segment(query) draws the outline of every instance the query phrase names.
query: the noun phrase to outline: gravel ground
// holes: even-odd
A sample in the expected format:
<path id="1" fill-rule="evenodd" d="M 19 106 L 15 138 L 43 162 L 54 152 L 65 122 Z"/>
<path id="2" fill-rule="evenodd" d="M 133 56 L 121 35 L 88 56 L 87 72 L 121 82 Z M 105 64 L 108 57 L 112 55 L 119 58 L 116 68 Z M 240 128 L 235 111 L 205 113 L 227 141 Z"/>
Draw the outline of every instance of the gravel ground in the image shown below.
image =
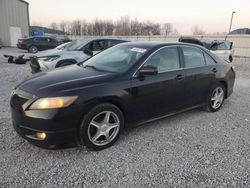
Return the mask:
<path id="1" fill-rule="evenodd" d="M 67 187 L 71 186 L 82 187 L 203 187 L 250 187 L 250 64 L 250 60 L 237 60 L 235 64 L 238 71 L 234 94 L 225 103 L 222 109 L 216 113 L 209 113 L 199 110 L 194 110 L 164 119 L 127 131 L 123 134 L 118 142 L 112 147 L 99 152 L 91 152 L 82 147 L 64 150 L 46 150 L 33 146 L 19 137 L 14 131 L 12 127 L 9 106 L 10 93 L 12 88 L 23 79 L 31 73 L 28 65 L 15 65 L 4 63 L 6 60 L 0 58 L 0 147 L 0 187 Z M 4 48 L 0 53 L 6 52 Z"/>

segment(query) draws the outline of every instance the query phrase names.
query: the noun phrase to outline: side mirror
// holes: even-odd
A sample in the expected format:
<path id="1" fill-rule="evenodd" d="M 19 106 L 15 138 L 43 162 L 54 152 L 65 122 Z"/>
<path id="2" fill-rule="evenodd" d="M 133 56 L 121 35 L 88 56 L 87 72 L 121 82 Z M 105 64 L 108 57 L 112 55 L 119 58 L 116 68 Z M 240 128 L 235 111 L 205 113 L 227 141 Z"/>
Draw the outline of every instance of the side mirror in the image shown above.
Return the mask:
<path id="1" fill-rule="evenodd" d="M 142 67 L 138 72 L 138 75 L 139 77 L 151 75 L 155 75 L 158 74 L 158 71 L 156 67 L 152 66 L 146 66 Z"/>
<path id="2" fill-rule="evenodd" d="M 90 49 L 86 48 L 86 50 L 85 48 L 83 52 L 87 55 L 90 56 L 93 56 L 93 53 Z"/>

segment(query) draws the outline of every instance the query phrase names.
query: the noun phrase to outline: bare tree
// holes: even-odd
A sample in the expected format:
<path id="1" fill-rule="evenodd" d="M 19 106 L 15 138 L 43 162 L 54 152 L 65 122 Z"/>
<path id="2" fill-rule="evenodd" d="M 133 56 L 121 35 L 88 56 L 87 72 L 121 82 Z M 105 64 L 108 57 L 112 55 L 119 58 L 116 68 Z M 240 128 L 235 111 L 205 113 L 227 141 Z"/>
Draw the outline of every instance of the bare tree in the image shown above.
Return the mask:
<path id="1" fill-rule="evenodd" d="M 115 34 L 118 35 L 128 35 L 132 34 L 130 32 L 130 18 L 128 16 L 124 16 L 122 17 L 117 21 L 116 25 L 116 29 Z"/>
<path id="2" fill-rule="evenodd" d="M 170 35 L 173 31 L 173 25 L 170 23 L 164 23 L 162 26 L 162 34 L 168 36 L 166 35 Z"/>
<path id="3" fill-rule="evenodd" d="M 81 21 L 80 20 L 76 20 L 72 22 L 71 25 L 71 34 L 76 35 L 81 35 Z"/>
<path id="4" fill-rule="evenodd" d="M 205 31 L 197 25 L 193 27 L 192 30 L 193 35 L 204 35 L 205 33 Z"/>
<path id="5" fill-rule="evenodd" d="M 62 21 L 59 26 L 59 28 L 62 30 L 60 31 L 66 32 L 66 28 L 67 24 L 65 21 Z"/>
<path id="6" fill-rule="evenodd" d="M 133 19 L 135 20 L 131 20 L 130 25 L 130 34 L 133 35 L 141 35 L 142 25 L 137 19 Z"/>
<path id="7" fill-rule="evenodd" d="M 179 35 L 179 33 L 177 29 L 173 29 L 175 30 L 171 33 L 174 35 Z"/>
<path id="8" fill-rule="evenodd" d="M 58 30 L 58 26 L 56 22 L 52 22 L 49 26 L 50 29 Z"/>

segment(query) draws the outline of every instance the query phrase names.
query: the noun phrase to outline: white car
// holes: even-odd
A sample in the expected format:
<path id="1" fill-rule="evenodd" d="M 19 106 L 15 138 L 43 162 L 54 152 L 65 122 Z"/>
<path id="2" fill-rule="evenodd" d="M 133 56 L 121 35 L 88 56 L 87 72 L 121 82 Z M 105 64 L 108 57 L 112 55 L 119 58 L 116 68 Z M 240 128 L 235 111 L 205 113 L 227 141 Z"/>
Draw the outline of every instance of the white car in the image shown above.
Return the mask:
<path id="1" fill-rule="evenodd" d="M 226 60 L 227 61 L 232 62 L 233 60 L 234 54 L 233 43 L 226 40 L 213 40 L 213 41 L 201 39 L 201 41 L 207 49 L 208 49 L 213 53 L 215 54 L 222 59 Z"/>
<path id="2" fill-rule="evenodd" d="M 61 49 L 55 49 L 42 52 L 36 56 L 31 56 L 30 58 L 31 62 L 30 65 L 33 73 L 41 72 L 45 71 L 52 70 L 59 67 L 75 64 L 81 62 L 102 51 L 115 45 L 120 43 L 127 42 L 127 41 L 116 39 L 84 39 L 80 40 L 76 40 L 69 43 Z"/>
<path id="3" fill-rule="evenodd" d="M 225 40 L 215 40 L 203 39 L 199 39 L 191 37 L 180 37 L 178 42 L 191 43 L 203 46 L 204 47 L 211 51 L 211 52 L 215 54 L 220 58 L 232 63 L 234 55 L 233 43 L 229 41 Z"/>

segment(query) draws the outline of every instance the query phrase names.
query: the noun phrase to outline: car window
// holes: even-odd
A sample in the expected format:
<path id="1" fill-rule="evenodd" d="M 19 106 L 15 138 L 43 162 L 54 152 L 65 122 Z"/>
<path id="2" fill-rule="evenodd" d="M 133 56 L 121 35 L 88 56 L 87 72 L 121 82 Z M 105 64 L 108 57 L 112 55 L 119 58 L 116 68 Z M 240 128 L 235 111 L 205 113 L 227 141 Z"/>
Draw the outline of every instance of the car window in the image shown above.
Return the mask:
<path id="1" fill-rule="evenodd" d="M 90 45 L 90 50 L 93 51 L 101 51 L 105 49 L 105 41 L 93 41 Z"/>
<path id="2" fill-rule="evenodd" d="M 89 47 L 89 43 L 88 45 L 89 40 L 81 39 L 83 40 L 75 40 L 69 43 L 69 45 L 67 45 L 66 50 L 69 51 L 76 51 L 82 49 L 86 44 L 86 47 Z"/>
<path id="3" fill-rule="evenodd" d="M 120 43 L 120 41 L 111 40 L 107 42 L 107 47 L 109 48 L 116 45 Z"/>
<path id="4" fill-rule="evenodd" d="M 153 66 L 157 68 L 159 74 L 160 73 L 166 72 L 168 71 L 175 70 L 180 68 L 179 58 L 178 51 L 177 47 L 167 47 L 158 51 L 149 58 L 144 65 L 145 66 Z"/>
<path id="5" fill-rule="evenodd" d="M 112 47 L 94 56 L 88 60 L 83 63 L 83 66 L 87 66 L 86 67 L 90 66 L 94 67 L 98 70 L 106 71 L 111 72 L 116 72 L 121 73 L 126 71 L 130 68 L 135 65 L 138 60 L 148 51 L 148 47 L 143 48 L 132 46 L 121 46 L 117 45 L 117 46 Z"/>
<path id="6" fill-rule="evenodd" d="M 211 50 L 215 51 L 218 50 L 229 50 L 230 48 L 230 44 L 225 42 L 220 42 L 222 43 L 214 44 L 211 48 Z"/>
<path id="7" fill-rule="evenodd" d="M 48 41 L 52 43 L 58 42 L 55 40 L 57 39 L 50 38 L 48 38 Z"/>
<path id="8" fill-rule="evenodd" d="M 38 42 L 48 42 L 48 39 L 43 37 L 39 38 L 35 38 L 34 40 Z"/>
<path id="9" fill-rule="evenodd" d="M 185 67 L 188 68 L 198 67 L 201 66 L 205 65 L 205 61 L 203 53 L 200 49 L 193 47 L 182 47 L 184 56 L 185 63 Z"/>
<path id="10" fill-rule="evenodd" d="M 217 63 L 212 59 L 211 55 L 210 57 L 207 53 L 204 53 L 205 58 L 207 66 L 208 65 L 213 65 Z"/>

